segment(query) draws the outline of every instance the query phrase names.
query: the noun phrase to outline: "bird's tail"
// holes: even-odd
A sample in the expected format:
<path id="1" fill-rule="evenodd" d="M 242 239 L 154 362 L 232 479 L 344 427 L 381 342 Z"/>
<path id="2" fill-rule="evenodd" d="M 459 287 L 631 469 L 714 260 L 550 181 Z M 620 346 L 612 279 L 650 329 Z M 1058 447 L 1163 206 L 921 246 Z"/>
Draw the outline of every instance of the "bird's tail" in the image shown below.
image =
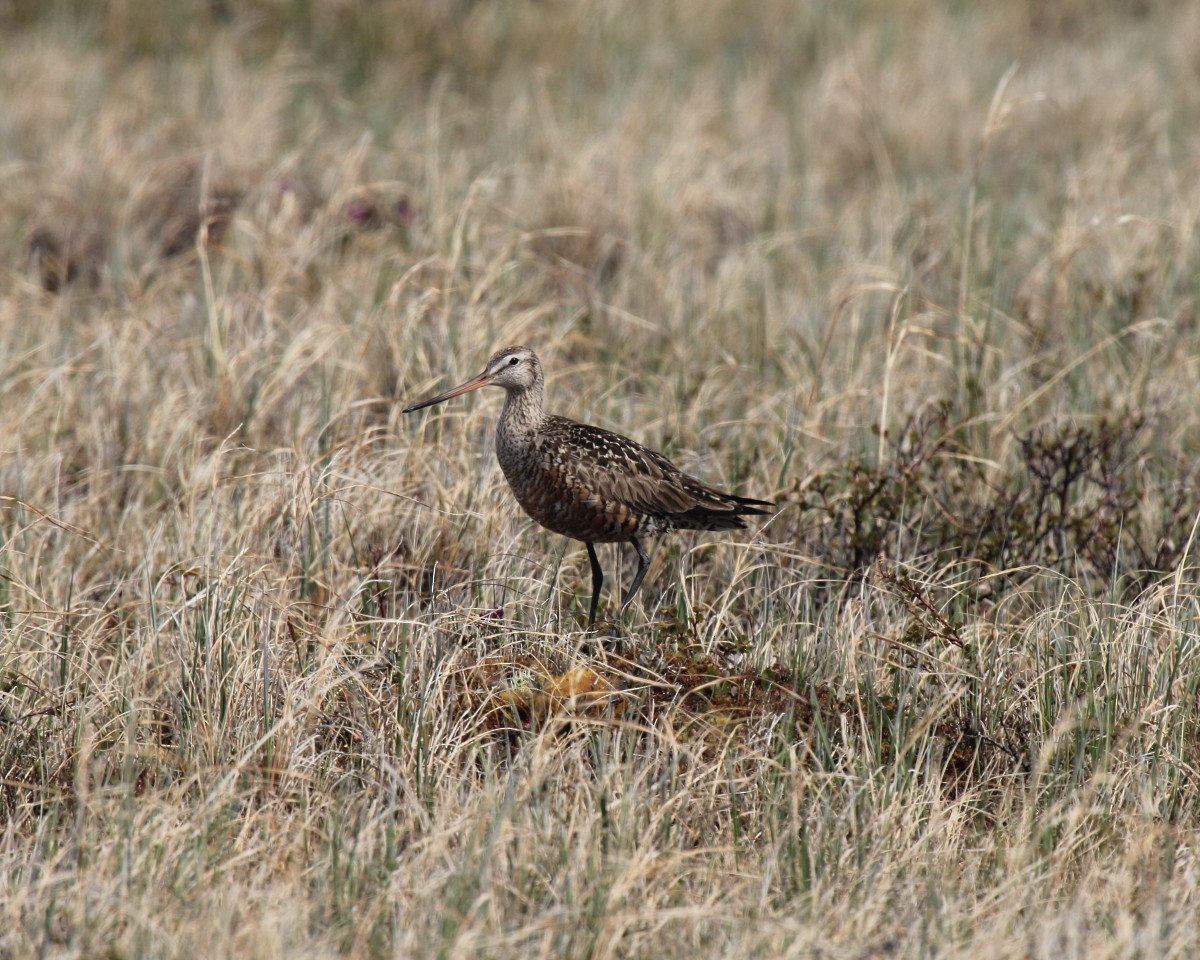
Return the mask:
<path id="1" fill-rule="evenodd" d="M 674 516 L 675 525 L 679 528 L 715 531 L 737 529 L 744 529 L 746 525 L 743 518 L 747 516 L 770 514 L 775 506 L 774 502 L 743 497 L 727 494 L 721 494 L 721 506 L 697 506 L 687 511 Z"/>

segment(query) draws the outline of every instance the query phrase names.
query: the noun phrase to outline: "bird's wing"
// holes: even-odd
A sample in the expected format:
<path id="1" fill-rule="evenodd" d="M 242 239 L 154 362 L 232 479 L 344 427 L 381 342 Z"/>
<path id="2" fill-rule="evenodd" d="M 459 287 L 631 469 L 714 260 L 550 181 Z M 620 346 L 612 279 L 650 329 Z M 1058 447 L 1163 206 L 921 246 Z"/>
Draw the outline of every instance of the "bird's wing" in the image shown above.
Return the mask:
<path id="1" fill-rule="evenodd" d="M 697 509 L 718 512 L 737 512 L 737 500 L 710 488 L 680 470 L 663 455 L 619 434 L 559 417 L 549 417 L 542 433 L 542 454 L 560 461 L 552 465 L 555 470 L 602 499 L 616 501 L 639 513 L 684 514 Z"/>

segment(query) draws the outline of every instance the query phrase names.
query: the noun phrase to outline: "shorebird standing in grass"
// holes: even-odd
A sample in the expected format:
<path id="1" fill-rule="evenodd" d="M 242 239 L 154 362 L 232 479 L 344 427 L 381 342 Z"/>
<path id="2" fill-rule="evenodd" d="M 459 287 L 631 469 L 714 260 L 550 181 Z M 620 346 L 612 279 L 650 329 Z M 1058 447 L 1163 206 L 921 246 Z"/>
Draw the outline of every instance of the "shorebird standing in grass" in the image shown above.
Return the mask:
<path id="1" fill-rule="evenodd" d="M 491 384 L 505 389 L 506 397 L 494 440 L 499 464 L 516 498 L 526 513 L 546 529 L 586 543 L 591 565 L 593 585 L 588 627 L 594 626 L 604 576 L 594 546 L 598 543 L 631 543 L 639 556 L 638 568 L 620 609 L 622 614 L 641 586 L 650 560 L 640 540 L 678 529 L 719 531 L 745 528 L 744 516 L 767 514 L 774 503 L 731 495 L 707 485 L 680 470 L 664 456 L 622 435 L 543 412 L 544 378 L 539 358 L 527 347 L 517 345 L 497 351 L 479 375 L 450 390 L 404 408 L 407 414 Z"/>

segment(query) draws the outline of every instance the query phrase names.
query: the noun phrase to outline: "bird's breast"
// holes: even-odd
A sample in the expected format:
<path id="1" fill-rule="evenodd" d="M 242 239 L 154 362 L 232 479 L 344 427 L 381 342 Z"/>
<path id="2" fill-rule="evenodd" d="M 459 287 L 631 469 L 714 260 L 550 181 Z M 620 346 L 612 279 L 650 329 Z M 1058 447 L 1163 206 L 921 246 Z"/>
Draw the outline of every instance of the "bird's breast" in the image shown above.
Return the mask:
<path id="1" fill-rule="evenodd" d="M 626 540 L 638 534 L 653 535 L 646 527 L 646 518 L 620 501 L 606 495 L 597 483 L 585 483 L 571 467 L 570 457 L 548 443 L 531 440 L 524 444 L 497 444 L 498 461 L 519 504 L 530 517 L 551 531 L 586 542 L 610 542 Z"/>

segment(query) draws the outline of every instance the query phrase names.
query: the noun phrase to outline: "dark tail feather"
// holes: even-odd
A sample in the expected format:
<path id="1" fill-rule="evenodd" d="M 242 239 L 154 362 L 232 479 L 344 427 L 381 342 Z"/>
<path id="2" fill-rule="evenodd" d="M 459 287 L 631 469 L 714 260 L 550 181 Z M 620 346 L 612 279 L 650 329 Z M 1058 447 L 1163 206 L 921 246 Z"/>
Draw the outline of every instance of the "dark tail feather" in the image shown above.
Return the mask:
<path id="1" fill-rule="evenodd" d="M 680 528 L 716 531 L 735 529 L 745 529 L 744 516 L 769 514 L 776 505 L 772 502 L 724 494 L 723 497 L 732 509 L 725 510 L 697 507 L 680 514 L 676 514 L 674 518 L 676 525 Z"/>
<path id="2" fill-rule="evenodd" d="M 776 506 L 774 502 L 736 496 L 729 494 L 727 498 L 735 502 L 734 513 L 741 515 L 763 515 L 771 513 Z"/>

